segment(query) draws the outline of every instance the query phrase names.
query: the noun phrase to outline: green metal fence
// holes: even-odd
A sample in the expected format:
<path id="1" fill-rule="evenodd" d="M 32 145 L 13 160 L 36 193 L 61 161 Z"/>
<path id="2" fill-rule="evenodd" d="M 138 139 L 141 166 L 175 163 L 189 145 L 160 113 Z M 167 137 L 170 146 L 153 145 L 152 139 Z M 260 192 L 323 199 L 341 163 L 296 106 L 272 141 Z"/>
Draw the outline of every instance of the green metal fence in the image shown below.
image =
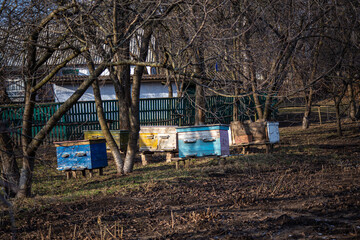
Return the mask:
<path id="1" fill-rule="evenodd" d="M 139 111 L 140 125 L 171 125 L 182 126 L 193 125 L 195 120 L 195 107 L 194 98 L 157 98 L 153 99 L 140 99 Z M 46 142 L 73 140 L 83 139 L 83 130 L 99 130 L 100 126 L 97 118 L 95 102 L 90 101 L 88 102 L 78 102 L 66 113 L 47 137 Z M 206 98 L 206 124 L 210 124 L 219 123 L 228 124 L 233 120 L 234 98 L 228 98 L 220 96 L 211 96 Z M 21 128 L 22 124 L 23 106 L 16 105 L 10 106 L 0 107 L 0 116 L 3 121 L 7 121 L 12 132 L 12 136 L 15 142 L 20 142 Z M 34 115 L 32 131 L 33 138 L 40 130 L 59 107 L 62 103 L 49 103 L 47 104 L 37 104 L 34 110 Z M 238 108 L 239 116 L 239 120 L 255 119 L 255 106 L 251 97 L 237 99 L 236 104 Z M 103 101 L 103 107 L 106 118 L 109 121 L 110 129 L 119 129 L 118 121 L 119 117 L 118 108 L 118 102 L 114 100 Z"/>

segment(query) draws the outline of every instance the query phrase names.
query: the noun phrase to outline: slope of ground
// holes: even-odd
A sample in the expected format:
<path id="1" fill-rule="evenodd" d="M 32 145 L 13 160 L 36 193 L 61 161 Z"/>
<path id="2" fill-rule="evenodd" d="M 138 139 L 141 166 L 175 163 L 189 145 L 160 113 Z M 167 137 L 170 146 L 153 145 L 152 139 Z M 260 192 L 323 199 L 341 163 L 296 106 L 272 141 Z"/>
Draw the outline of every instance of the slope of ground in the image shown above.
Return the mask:
<path id="1" fill-rule="evenodd" d="M 281 143 L 270 156 L 258 152 L 254 154 L 229 157 L 223 164 L 219 165 L 217 161 L 209 159 L 193 162 L 190 168 L 176 171 L 174 165 L 166 163 L 161 159 L 156 163 L 143 167 L 138 164 L 133 174 L 122 177 L 117 177 L 111 161 L 104 175 L 88 179 L 73 179 L 66 181 L 64 176 L 55 170 L 56 166 L 54 155 L 47 152 L 40 161 L 35 178 L 33 199 L 14 201 L 18 239 L 229 239 L 360 239 L 360 129 L 358 124 L 344 123 L 344 137 L 337 137 L 334 125 L 330 124 L 314 126 L 304 132 L 298 127 L 280 128 Z M 0 239 L 7 239 L 11 237 L 11 230 L 6 210 L 0 214 Z"/>

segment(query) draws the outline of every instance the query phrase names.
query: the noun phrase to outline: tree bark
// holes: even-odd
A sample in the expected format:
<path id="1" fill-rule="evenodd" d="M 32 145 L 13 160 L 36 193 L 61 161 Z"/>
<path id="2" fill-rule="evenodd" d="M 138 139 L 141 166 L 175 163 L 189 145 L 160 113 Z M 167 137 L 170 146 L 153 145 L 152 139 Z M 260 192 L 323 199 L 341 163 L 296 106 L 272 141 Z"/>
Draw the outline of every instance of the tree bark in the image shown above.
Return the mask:
<path id="1" fill-rule="evenodd" d="M 171 98 L 173 97 L 173 89 L 170 77 L 170 74 L 168 69 L 166 69 L 166 84 L 168 88 L 168 97 Z"/>
<path id="2" fill-rule="evenodd" d="M 203 84 L 203 80 L 198 78 L 197 82 L 200 83 L 196 85 L 195 96 L 195 125 L 204 125 L 205 123 L 205 93 L 202 84 Z M 202 49 L 198 48 L 197 49 L 193 49 L 193 59 L 195 63 L 194 64 L 194 73 L 200 76 L 204 76 L 205 74 L 204 53 Z"/>
<path id="3" fill-rule="evenodd" d="M 20 174 L 18 166 L 16 160 L 13 143 L 9 135 L 9 130 L 4 122 L 0 120 L 0 151 L 1 173 L 1 177 L 5 184 L 5 191 L 7 195 L 11 197 L 15 197 L 18 189 L 17 188 L 19 181 Z"/>
<path id="4" fill-rule="evenodd" d="M 19 191 L 15 197 L 21 198 L 30 196 L 31 190 L 32 176 L 32 172 L 34 165 L 35 154 L 37 150 L 45 138 L 50 132 L 56 124 L 67 111 L 77 102 L 92 83 L 106 68 L 106 63 L 103 63 L 96 69 L 93 75 L 89 76 L 89 78 L 83 82 L 70 98 L 63 103 L 47 122 L 45 125 L 31 141 L 23 151 L 23 166 L 20 173 Z"/>
<path id="5" fill-rule="evenodd" d="M 349 94 L 350 102 L 349 116 L 352 121 L 356 121 L 357 119 L 357 112 L 355 96 L 354 91 L 353 84 L 352 80 L 349 84 L 348 89 Z"/>
<path id="6" fill-rule="evenodd" d="M 205 105 L 204 92 L 203 87 L 197 84 L 196 86 L 195 99 L 195 125 L 204 125 L 205 123 Z M 197 82 L 201 83 L 203 81 L 201 80 Z"/>
<path id="7" fill-rule="evenodd" d="M 34 68 L 35 63 L 34 54 L 35 46 L 32 46 L 32 48 L 29 52 L 30 59 L 28 63 L 28 71 L 25 77 L 25 97 L 24 110 L 22 122 L 22 136 L 21 134 L 22 151 L 23 155 L 22 159 L 22 167 L 20 172 L 19 185 L 19 190 L 17 193 L 16 197 L 21 198 L 30 197 L 31 193 L 32 173 L 34 169 L 36 151 L 29 151 L 28 147 L 32 140 L 33 111 L 34 111 L 36 94 L 31 92 L 32 87 L 34 87 L 36 82 L 34 78 L 32 77 L 35 73 Z"/>
<path id="8" fill-rule="evenodd" d="M 144 71 L 145 66 L 136 66 L 135 71 L 133 78 L 131 100 L 131 105 L 129 114 L 130 118 L 130 128 L 128 145 L 124 165 L 124 174 L 129 173 L 133 171 L 134 161 L 137 150 L 138 145 L 137 145 L 139 134 L 140 129 L 139 108 L 140 85 L 142 76 Z M 152 25 L 147 25 L 144 30 L 144 34 L 141 40 L 141 44 L 139 60 L 141 61 L 145 61 L 147 57 L 149 45 L 153 31 Z"/>
<path id="9" fill-rule="evenodd" d="M 308 95 L 305 95 L 305 109 L 303 118 L 302 123 L 302 129 L 308 129 L 310 125 L 310 120 L 309 120 L 312 108 L 312 96 L 313 94 L 312 87 L 310 87 Z"/>
<path id="10" fill-rule="evenodd" d="M 4 104 L 11 103 L 11 99 L 9 98 L 6 88 L 6 84 L 5 79 L 6 78 L 0 77 L 0 103 Z M 4 75 L 4 72 L 2 71 L 0 71 L 0 75 Z"/>
<path id="11" fill-rule="evenodd" d="M 119 148 L 116 143 L 109 129 L 105 116 L 103 109 L 102 104 L 101 94 L 99 86 L 98 79 L 96 79 L 92 84 L 93 91 L 94 95 L 97 114 L 102 131 L 103 134 L 106 140 L 108 146 L 109 146 L 115 162 L 118 175 L 122 175 L 123 173 L 123 168 L 124 164 L 121 158 L 121 156 Z M 88 66 L 91 74 L 94 74 L 95 69 L 94 68 L 94 64 L 89 53 L 87 56 Z"/>
<path id="12" fill-rule="evenodd" d="M 38 51 L 39 36 L 52 19 L 56 17 L 58 13 L 65 11 L 73 7 L 75 4 L 71 4 L 64 6 L 60 6 L 47 15 L 40 19 L 39 18 L 38 24 L 33 25 L 29 31 L 30 33 L 26 39 L 25 44 L 25 63 L 24 70 L 25 92 L 24 112 L 23 113 L 21 138 L 22 150 L 22 167 L 20 173 L 18 189 L 19 189 L 16 195 L 17 198 L 29 197 L 31 193 L 32 174 L 34 169 L 36 152 L 38 148 L 46 136 L 51 130 L 55 124 L 51 126 L 48 132 L 44 131 L 41 133 L 47 133 L 43 135 L 40 134 L 39 138 L 32 138 L 33 111 L 34 111 L 37 89 L 35 88 L 39 74 L 39 68 L 43 66 L 51 57 L 55 51 L 64 41 L 69 32 L 65 32 L 54 40 L 52 48 L 47 48 L 45 52 Z M 53 75 L 60 69 L 55 67 L 52 72 Z"/>
<path id="13" fill-rule="evenodd" d="M 130 65 L 121 65 L 121 66 L 110 67 L 110 76 L 113 82 L 118 100 L 119 114 L 119 129 L 124 130 L 129 130 L 130 128 L 129 112 L 130 102 L 131 97 L 130 94 L 131 83 L 130 74 Z M 113 35 L 112 40 L 112 45 L 117 46 L 116 52 L 113 53 L 115 61 L 126 60 L 130 60 L 130 40 L 121 38 L 121 36 L 125 35 L 126 31 L 130 31 L 132 27 L 127 26 L 128 22 L 127 16 L 121 9 L 121 4 L 123 3 L 113 0 L 112 27 L 112 31 Z"/>
<path id="14" fill-rule="evenodd" d="M 119 128 L 122 130 L 129 130 L 130 128 L 129 110 L 131 97 L 130 96 L 131 83 L 130 78 L 130 65 L 120 65 L 122 66 L 117 66 L 113 68 L 110 72 L 110 76 L 114 85 L 116 93 L 118 99 L 119 109 Z M 128 59 L 130 54 L 129 45 L 129 41 L 126 41 L 121 49 L 116 53 L 114 58 L 118 61 L 121 59 Z"/>
<path id="15" fill-rule="evenodd" d="M 308 91 L 306 90 L 307 86 L 305 79 L 302 79 L 304 89 L 304 95 L 306 106 L 303 118 L 302 127 L 303 130 L 308 129 L 310 125 L 310 121 L 309 119 L 311 112 L 312 104 L 313 88 L 314 87 L 310 86 Z M 312 61 L 311 71 L 310 75 L 309 80 L 310 83 L 314 81 L 317 70 L 318 62 L 320 60 L 318 60 L 320 52 L 323 42 L 321 38 L 319 38 L 316 44 L 316 46 L 314 54 Z"/>
<path id="16" fill-rule="evenodd" d="M 348 82 L 344 81 L 338 82 L 334 82 L 332 83 L 335 90 L 336 91 L 332 92 L 333 96 L 334 106 L 335 106 L 336 120 L 337 134 L 338 136 L 342 136 L 341 118 L 340 105 L 345 94 L 348 88 Z M 342 84 L 342 85 L 339 84 L 343 83 Z"/>
<path id="17" fill-rule="evenodd" d="M 235 97 L 233 103 L 233 121 L 238 121 L 239 119 L 239 98 L 237 97 Z M 239 92 L 239 90 L 236 86 L 235 88 L 235 96 L 238 96 Z"/>
<path id="18" fill-rule="evenodd" d="M 336 101 L 335 104 L 336 121 L 336 125 L 337 133 L 338 136 L 342 136 L 343 135 L 342 132 L 341 120 L 340 107 L 340 101 L 338 101 L 334 100 Z"/>
<path id="19" fill-rule="evenodd" d="M 94 94 L 97 113 L 100 125 L 108 146 L 109 146 L 114 159 L 116 165 L 117 173 L 121 175 L 123 174 L 123 167 L 124 165 L 121 156 L 119 148 L 116 143 L 108 127 L 106 119 L 104 113 L 102 105 L 101 95 L 99 87 L 98 80 L 94 81 L 92 85 Z"/>
<path id="20" fill-rule="evenodd" d="M 120 66 L 118 71 L 118 75 L 120 75 L 119 81 L 121 90 L 120 92 L 119 105 L 119 121 L 120 129 L 124 130 L 128 130 L 130 129 L 129 108 L 130 98 L 131 100 L 130 93 L 129 95 L 131 87 L 130 72 L 130 68 L 129 64 L 124 66 Z"/>
<path id="21" fill-rule="evenodd" d="M 355 114 L 356 119 L 360 119 L 360 104 L 359 104 L 356 115 Z"/>

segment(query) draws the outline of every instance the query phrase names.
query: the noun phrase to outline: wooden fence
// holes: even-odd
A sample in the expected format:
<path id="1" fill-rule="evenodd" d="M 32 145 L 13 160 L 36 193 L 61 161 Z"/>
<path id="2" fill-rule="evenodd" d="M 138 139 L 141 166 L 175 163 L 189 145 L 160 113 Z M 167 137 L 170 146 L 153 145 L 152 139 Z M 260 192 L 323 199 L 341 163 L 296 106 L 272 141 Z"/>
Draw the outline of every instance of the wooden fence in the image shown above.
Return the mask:
<path id="1" fill-rule="evenodd" d="M 305 107 L 297 105 L 293 106 L 283 105 L 278 108 L 277 119 L 283 123 L 283 125 L 296 125 L 301 124 L 304 115 Z M 324 124 L 322 123 L 335 122 L 336 118 L 335 107 L 332 105 L 312 105 L 312 111 L 310 117 L 310 122 L 313 123 Z M 340 106 L 340 110 L 342 117 L 349 114 L 347 111 L 349 106 L 345 104 Z"/>
<path id="2" fill-rule="evenodd" d="M 156 98 L 152 99 L 140 99 L 140 110 L 139 115 L 141 125 L 168 125 L 185 126 L 194 124 L 195 116 L 195 104 L 193 98 Z M 51 132 L 45 141 L 49 143 L 56 141 L 76 140 L 83 139 L 83 130 L 99 130 L 100 128 L 96 111 L 95 102 L 91 101 L 87 102 L 78 102 L 64 115 Z M 228 98 L 220 96 L 211 96 L 206 98 L 206 124 L 210 124 L 219 123 L 228 124 L 233 120 L 234 98 Z M 21 129 L 23 112 L 24 108 L 20 105 L 14 106 L 4 106 L 0 107 L 0 116 L 3 121 L 7 121 L 12 132 L 12 136 L 15 142 L 20 142 Z M 34 137 L 59 107 L 62 103 L 49 103 L 47 104 L 37 104 L 34 110 L 34 114 L 32 132 L 32 137 Z M 239 115 L 239 120 L 256 119 L 254 102 L 250 97 L 237 99 L 237 104 Z M 103 106 L 105 115 L 110 125 L 110 129 L 119 129 L 118 121 L 119 117 L 118 104 L 117 100 L 110 100 L 108 101 L 103 101 Z"/>

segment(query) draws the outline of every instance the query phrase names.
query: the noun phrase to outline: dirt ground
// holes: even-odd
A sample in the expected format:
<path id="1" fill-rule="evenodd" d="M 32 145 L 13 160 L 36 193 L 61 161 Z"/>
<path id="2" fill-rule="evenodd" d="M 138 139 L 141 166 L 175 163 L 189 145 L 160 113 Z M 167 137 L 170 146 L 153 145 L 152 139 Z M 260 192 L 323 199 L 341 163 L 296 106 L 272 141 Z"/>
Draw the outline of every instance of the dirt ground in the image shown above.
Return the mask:
<path id="1" fill-rule="evenodd" d="M 17 214 L 17 231 L 18 239 L 200 239 L 360 239 L 360 129 L 358 124 L 343 124 L 344 137 L 337 137 L 335 129 L 331 124 L 313 127 L 305 132 L 298 127 L 281 128 L 281 143 L 270 156 L 258 152 L 252 155 L 231 158 L 220 165 L 210 163 L 197 166 L 197 171 L 187 176 L 166 181 L 151 181 L 136 189 L 104 196 L 100 195 L 76 201 L 56 203 L 42 207 L 21 210 Z M 9 227 L 5 227 L 1 221 L 0 239 L 10 238 L 11 234 Z M 142 174 L 136 171 L 132 174 Z"/>

